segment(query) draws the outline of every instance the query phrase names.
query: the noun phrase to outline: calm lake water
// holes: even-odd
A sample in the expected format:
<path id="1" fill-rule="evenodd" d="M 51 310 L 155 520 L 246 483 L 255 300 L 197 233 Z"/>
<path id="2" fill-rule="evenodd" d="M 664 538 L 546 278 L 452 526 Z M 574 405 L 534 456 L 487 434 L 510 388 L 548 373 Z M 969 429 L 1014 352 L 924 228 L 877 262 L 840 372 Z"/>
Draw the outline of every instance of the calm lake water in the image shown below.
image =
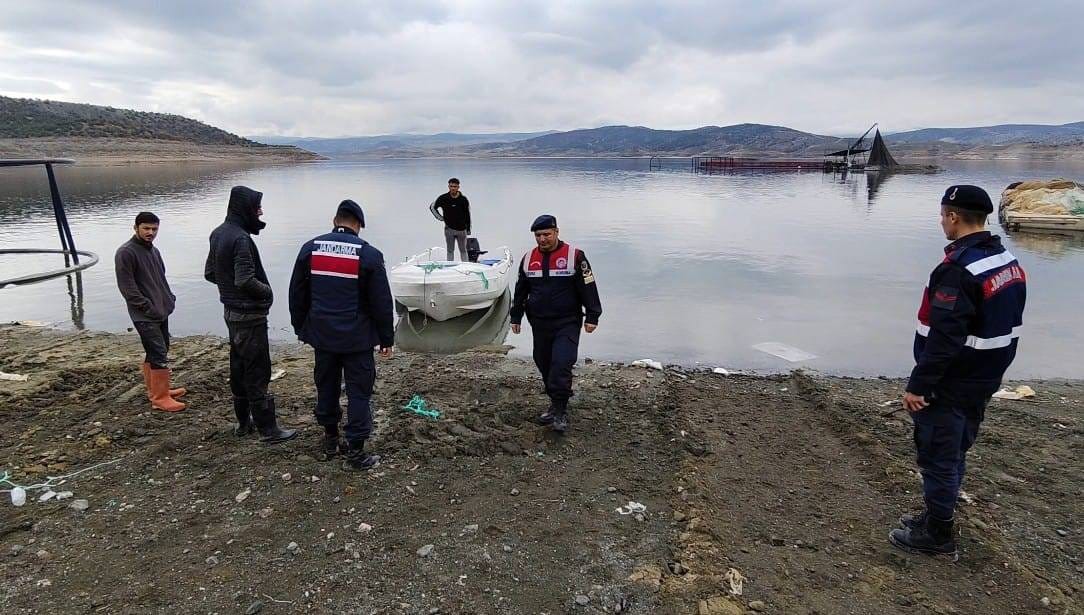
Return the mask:
<path id="1" fill-rule="evenodd" d="M 940 261 L 944 241 L 938 225 L 938 201 L 946 185 L 973 182 L 989 190 L 995 200 L 1007 183 L 1027 178 L 1084 177 L 1084 167 L 1061 164 L 955 163 L 936 175 L 895 175 L 873 185 L 865 175 L 842 177 L 818 173 L 693 175 L 686 161 L 670 161 L 663 171 L 649 171 L 647 160 L 403 160 L 246 167 L 157 165 L 57 168 L 78 248 L 99 253 L 103 262 L 83 273 L 81 307 L 65 278 L 0 291 L 0 322 L 26 319 L 119 332 L 130 326 L 113 278 L 112 252 L 130 236 L 132 219 L 139 210 L 155 210 L 163 220 L 159 242 L 179 304 L 170 324 L 175 334 L 225 333 L 215 289 L 201 278 L 209 231 L 222 221 L 230 186 L 244 184 L 264 192 L 266 230 L 256 239 L 277 296 L 272 315 L 273 336 L 290 341 L 286 291 L 292 263 L 301 242 L 327 230 L 338 200 L 351 197 L 363 205 L 368 225 L 362 236 L 384 251 L 390 265 L 443 240 L 442 229 L 426 208 L 452 175 L 459 177 L 472 204 L 474 231 L 485 249 L 507 244 L 518 255 L 533 245 L 528 225 L 539 212 L 557 215 L 564 238 L 586 251 L 596 272 L 605 311 L 598 332 L 583 336 L 581 357 L 622 360 L 641 358 L 742 369 L 783 370 L 796 366 L 752 347 L 767 341 L 787 344 L 818 356 L 800 365 L 832 374 L 903 375 L 911 368 L 910 351 L 920 293 L 931 268 Z M 1018 377 L 1082 377 L 1080 350 L 1084 345 L 1084 239 L 1015 233 L 1006 242 L 1029 272 L 1029 301 L 1019 355 L 1011 374 Z M 0 247 L 59 247 L 43 169 L 1 169 L 0 174 Z M 60 257 L 0 256 L 0 278 L 58 265 Z M 519 355 L 530 353 L 530 335 L 507 335 Z M 498 321 L 492 328 L 499 339 L 508 328 Z"/>

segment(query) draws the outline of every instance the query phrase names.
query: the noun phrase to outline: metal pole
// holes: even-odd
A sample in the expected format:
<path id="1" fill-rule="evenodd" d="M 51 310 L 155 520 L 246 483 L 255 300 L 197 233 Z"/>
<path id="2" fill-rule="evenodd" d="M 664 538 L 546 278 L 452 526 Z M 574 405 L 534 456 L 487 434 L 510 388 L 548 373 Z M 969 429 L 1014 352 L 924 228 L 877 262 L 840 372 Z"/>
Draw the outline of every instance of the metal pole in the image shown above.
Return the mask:
<path id="1" fill-rule="evenodd" d="M 62 249 L 70 252 L 71 257 L 75 264 L 79 264 L 79 258 L 67 218 L 52 166 L 52 164 L 45 164 L 46 168 L 54 211 L 60 235 Z M 65 259 L 67 263 L 67 255 Z"/>

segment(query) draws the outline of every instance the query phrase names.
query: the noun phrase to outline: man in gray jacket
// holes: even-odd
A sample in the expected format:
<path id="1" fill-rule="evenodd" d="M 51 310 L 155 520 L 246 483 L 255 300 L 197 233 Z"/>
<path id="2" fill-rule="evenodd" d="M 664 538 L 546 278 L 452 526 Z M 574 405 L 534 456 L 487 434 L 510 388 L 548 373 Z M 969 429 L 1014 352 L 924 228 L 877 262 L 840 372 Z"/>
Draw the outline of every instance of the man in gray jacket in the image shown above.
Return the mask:
<path id="1" fill-rule="evenodd" d="M 142 367 L 146 388 L 153 408 L 169 412 L 176 412 L 184 409 L 186 405 L 173 399 L 185 395 L 185 388 L 170 389 L 171 374 L 167 357 L 170 340 L 168 318 L 175 308 L 175 298 L 165 277 L 165 268 L 160 252 L 153 244 L 159 230 L 160 219 L 151 212 L 141 212 L 136 216 L 133 237 L 119 247 L 115 254 L 115 270 L 118 287 L 126 302 L 129 314 L 139 335 L 146 354 Z"/>

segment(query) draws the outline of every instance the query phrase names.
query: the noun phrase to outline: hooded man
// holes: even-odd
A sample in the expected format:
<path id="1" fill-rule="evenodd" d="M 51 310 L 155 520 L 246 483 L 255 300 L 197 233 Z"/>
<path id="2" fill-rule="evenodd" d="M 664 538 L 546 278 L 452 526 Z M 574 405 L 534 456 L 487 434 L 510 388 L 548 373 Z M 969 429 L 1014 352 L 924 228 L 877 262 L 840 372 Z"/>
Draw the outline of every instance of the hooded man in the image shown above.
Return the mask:
<path id="1" fill-rule="evenodd" d="M 315 349 L 314 379 L 317 390 L 316 419 L 325 429 L 321 455 L 326 461 L 340 454 L 345 455 L 344 469 L 362 471 L 377 466 L 380 456 L 365 453 L 365 446 L 373 427 L 371 401 L 376 375 L 373 349 L 378 346 L 383 359 L 391 356 L 394 339 L 394 317 L 393 302 L 382 253 L 358 236 L 366 224 L 361 206 L 351 200 L 344 200 L 338 206 L 331 231 L 305 243 L 299 251 L 291 278 L 289 299 L 292 325 L 299 338 Z M 341 385 L 344 375 L 348 402 L 344 442 L 340 439 L 339 426 L 343 413 L 340 405 Z"/>
<path id="2" fill-rule="evenodd" d="M 267 225 L 260 220 L 262 193 L 243 186 L 236 186 L 231 191 L 226 218 L 210 235 L 210 248 L 205 267 L 205 279 L 217 285 L 221 302 L 224 306 L 224 317 L 229 334 L 230 354 L 230 383 L 238 425 L 233 433 L 240 437 L 252 434 L 254 424 L 263 443 L 277 443 L 297 437 L 296 430 L 280 429 L 277 424 L 274 397 L 267 392 L 271 371 L 267 318 L 274 297 L 252 236 L 258 234 Z"/>

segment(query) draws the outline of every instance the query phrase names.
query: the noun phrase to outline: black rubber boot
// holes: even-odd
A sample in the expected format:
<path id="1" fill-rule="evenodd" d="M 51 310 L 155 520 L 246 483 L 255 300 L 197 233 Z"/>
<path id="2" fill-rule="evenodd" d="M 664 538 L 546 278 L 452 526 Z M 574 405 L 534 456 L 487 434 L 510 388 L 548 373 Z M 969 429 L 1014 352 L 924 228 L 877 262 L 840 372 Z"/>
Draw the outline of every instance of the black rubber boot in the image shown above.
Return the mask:
<path id="1" fill-rule="evenodd" d="M 565 433 L 569 427 L 569 422 L 567 408 L 567 401 L 562 402 L 556 401 L 552 405 L 553 420 L 551 426 L 552 430 L 559 434 Z"/>
<path id="2" fill-rule="evenodd" d="M 271 444 L 282 442 L 295 438 L 298 434 L 297 430 L 289 429 L 281 429 L 277 424 L 275 409 L 275 399 L 273 395 L 268 395 L 258 413 L 256 408 L 251 408 L 262 443 Z"/>
<path id="3" fill-rule="evenodd" d="M 341 453 L 345 453 L 347 449 L 345 442 L 342 441 L 339 434 L 339 430 L 337 425 L 323 427 L 325 431 L 321 444 L 320 456 L 323 461 L 329 461 Z"/>
<path id="4" fill-rule="evenodd" d="M 234 435 L 238 437 L 245 437 L 254 433 L 255 430 L 247 399 L 243 398 L 234 397 L 233 402 L 235 414 L 238 422 L 233 431 Z"/>
<path id="5" fill-rule="evenodd" d="M 927 517 L 927 513 L 924 509 L 922 512 L 901 515 L 899 522 L 902 528 L 913 530 L 923 525 L 925 525 Z"/>
<path id="6" fill-rule="evenodd" d="M 920 553 L 929 555 L 950 557 L 954 561 L 958 560 L 957 546 L 953 537 L 953 520 L 943 521 L 927 515 L 925 523 L 915 528 L 893 529 L 889 535 L 889 540 L 892 545 L 910 553 Z"/>
<path id="7" fill-rule="evenodd" d="M 554 422 L 555 416 L 555 405 L 551 402 L 547 410 L 538 416 L 536 422 L 540 425 L 545 426 L 550 425 Z"/>
<path id="8" fill-rule="evenodd" d="M 379 455 L 367 454 L 364 450 L 365 440 L 352 443 L 348 443 L 347 449 L 345 454 L 346 458 L 343 464 L 343 469 L 350 471 L 367 471 L 379 465 L 380 459 Z"/>

